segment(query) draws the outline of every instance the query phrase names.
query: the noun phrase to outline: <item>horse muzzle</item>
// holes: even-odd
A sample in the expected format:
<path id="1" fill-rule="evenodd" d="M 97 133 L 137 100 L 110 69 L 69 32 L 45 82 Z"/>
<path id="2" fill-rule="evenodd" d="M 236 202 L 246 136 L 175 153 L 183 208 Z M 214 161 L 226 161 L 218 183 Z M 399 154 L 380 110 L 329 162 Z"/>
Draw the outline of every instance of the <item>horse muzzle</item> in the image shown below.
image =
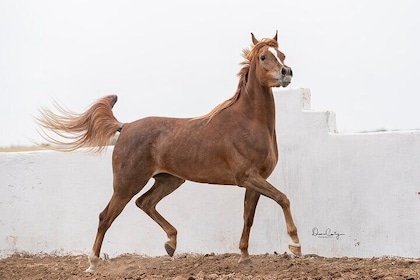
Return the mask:
<path id="1" fill-rule="evenodd" d="M 292 76 L 293 78 L 293 73 L 291 68 L 289 67 L 284 67 L 281 69 L 280 82 L 281 86 L 283 87 L 287 87 L 291 82 Z"/>

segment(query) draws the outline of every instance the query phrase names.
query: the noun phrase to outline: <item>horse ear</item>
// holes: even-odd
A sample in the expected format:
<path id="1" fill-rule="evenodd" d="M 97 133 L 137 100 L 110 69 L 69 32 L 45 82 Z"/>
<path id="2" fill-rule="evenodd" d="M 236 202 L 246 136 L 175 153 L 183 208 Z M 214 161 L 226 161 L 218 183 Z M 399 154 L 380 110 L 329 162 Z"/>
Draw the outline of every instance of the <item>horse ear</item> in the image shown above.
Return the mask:
<path id="1" fill-rule="evenodd" d="M 276 33 L 273 39 L 274 40 L 277 42 L 278 40 L 278 30 L 276 30 Z"/>
<path id="2" fill-rule="evenodd" d="M 255 37 L 253 33 L 251 31 L 252 41 L 254 45 L 255 45 L 259 42 Z"/>

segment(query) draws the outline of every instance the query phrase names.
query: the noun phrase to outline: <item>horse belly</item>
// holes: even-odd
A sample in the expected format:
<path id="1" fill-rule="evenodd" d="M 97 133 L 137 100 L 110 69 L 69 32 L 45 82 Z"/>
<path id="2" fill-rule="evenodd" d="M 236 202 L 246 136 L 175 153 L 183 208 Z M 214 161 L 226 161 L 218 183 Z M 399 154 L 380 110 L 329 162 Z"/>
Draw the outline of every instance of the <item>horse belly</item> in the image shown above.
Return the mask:
<path id="1" fill-rule="evenodd" d="M 203 183 L 217 184 L 226 185 L 235 184 L 234 176 L 227 165 L 222 161 L 209 158 L 205 158 L 204 160 L 198 160 L 183 158 L 185 160 L 176 160 L 170 165 L 166 167 L 166 168 L 169 173 L 182 178 L 186 180 Z"/>
<path id="2" fill-rule="evenodd" d="M 229 165 L 227 156 L 220 145 L 209 143 L 211 144 L 203 144 L 203 141 L 192 141 L 190 139 L 179 142 L 171 143 L 165 153 L 162 153 L 159 160 L 160 169 L 175 176 L 191 181 L 204 183 L 230 185 L 235 184 L 235 180 Z"/>

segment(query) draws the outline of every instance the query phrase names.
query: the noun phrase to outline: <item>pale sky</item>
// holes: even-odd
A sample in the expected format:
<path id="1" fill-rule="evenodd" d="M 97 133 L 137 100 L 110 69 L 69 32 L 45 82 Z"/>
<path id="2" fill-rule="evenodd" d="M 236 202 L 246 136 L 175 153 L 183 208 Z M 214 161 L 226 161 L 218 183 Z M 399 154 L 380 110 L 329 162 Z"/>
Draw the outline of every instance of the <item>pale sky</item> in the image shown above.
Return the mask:
<path id="1" fill-rule="evenodd" d="M 293 68 L 294 78 L 289 88 L 310 88 L 312 95 L 312 109 L 318 111 L 334 111 L 337 116 L 337 124 L 339 132 L 353 132 L 381 129 L 420 129 L 420 90 L 418 86 L 420 58 L 420 1 L 361 0 L 343 1 L 336 0 L 240 1 L 213 0 L 209 1 L 106 1 L 102 0 L 88 1 L 76 0 L 66 1 L 0 0 L 0 95 L 2 100 L 0 146 L 31 145 L 30 138 L 40 141 L 32 116 L 37 115 L 37 109 L 42 106 L 51 107 L 51 98 L 56 99 L 74 111 L 81 112 L 97 99 L 107 94 L 116 94 L 120 97 L 113 112 L 121 122 L 128 122 L 151 115 L 183 117 L 202 115 L 234 94 L 238 81 L 236 74 L 240 69 L 241 51 L 251 45 L 250 31 L 258 38 L 272 37 L 278 29 L 280 49 L 286 54 L 286 63 Z"/>

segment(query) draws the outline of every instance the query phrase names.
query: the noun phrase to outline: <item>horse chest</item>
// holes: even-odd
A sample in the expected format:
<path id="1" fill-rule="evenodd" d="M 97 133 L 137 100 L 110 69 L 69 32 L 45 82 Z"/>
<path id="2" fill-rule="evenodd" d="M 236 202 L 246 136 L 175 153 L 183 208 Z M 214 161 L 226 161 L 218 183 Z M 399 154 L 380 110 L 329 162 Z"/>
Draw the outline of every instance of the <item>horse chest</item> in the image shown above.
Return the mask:
<path id="1" fill-rule="evenodd" d="M 257 168 L 263 177 L 267 177 L 271 174 L 275 167 L 277 163 L 278 159 L 278 152 L 276 139 L 275 132 L 264 131 L 260 131 L 257 133 L 246 133 L 242 139 L 241 144 L 237 143 L 238 150 L 245 155 L 244 159 L 251 161 L 253 166 Z"/>
<path id="2" fill-rule="evenodd" d="M 262 157 L 262 161 L 260 166 L 256 165 L 260 168 L 259 169 L 261 175 L 266 178 L 267 177 L 271 174 L 275 167 L 277 163 L 278 159 L 277 144 L 270 141 L 271 142 L 268 148 L 267 153 L 261 155 Z"/>

